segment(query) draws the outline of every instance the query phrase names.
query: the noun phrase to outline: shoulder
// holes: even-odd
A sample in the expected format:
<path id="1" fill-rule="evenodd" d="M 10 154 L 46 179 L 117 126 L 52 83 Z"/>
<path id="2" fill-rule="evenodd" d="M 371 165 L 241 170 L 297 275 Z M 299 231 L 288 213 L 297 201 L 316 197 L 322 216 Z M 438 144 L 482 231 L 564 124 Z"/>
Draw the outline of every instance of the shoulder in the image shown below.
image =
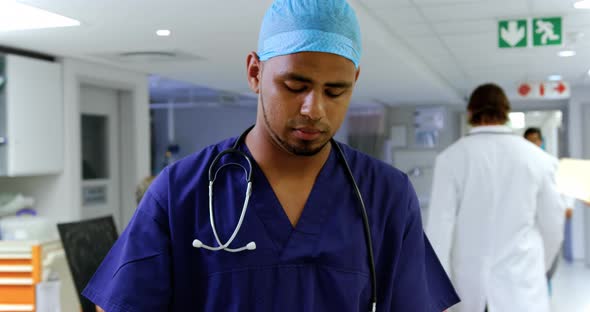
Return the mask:
<path id="1" fill-rule="evenodd" d="M 466 154 L 466 152 L 473 148 L 473 144 L 477 144 L 478 138 L 474 136 L 466 136 L 462 137 L 458 140 L 442 150 L 436 157 L 437 160 L 445 160 L 454 159 Z"/>
<path id="2" fill-rule="evenodd" d="M 536 170 L 543 169 L 548 172 L 552 172 L 556 170 L 559 163 L 559 159 L 545 151 L 534 144 L 521 137 L 517 137 L 515 136 L 513 144 L 519 149 L 515 149 L 519 155 Z"/>

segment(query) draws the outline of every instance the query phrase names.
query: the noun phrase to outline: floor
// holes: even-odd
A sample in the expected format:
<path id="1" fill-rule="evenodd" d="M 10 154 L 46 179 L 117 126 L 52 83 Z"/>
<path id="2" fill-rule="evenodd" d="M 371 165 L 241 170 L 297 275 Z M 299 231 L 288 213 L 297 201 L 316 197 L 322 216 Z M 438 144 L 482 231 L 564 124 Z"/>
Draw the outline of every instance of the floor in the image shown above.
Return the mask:
<path id="1" fill-rule="evenodd" d="M 583 262 L 575 262 L 571 264 L 561 261 L 552 282 L 552 312 L 590 312 L 590 267 L 586 267 Z"/>

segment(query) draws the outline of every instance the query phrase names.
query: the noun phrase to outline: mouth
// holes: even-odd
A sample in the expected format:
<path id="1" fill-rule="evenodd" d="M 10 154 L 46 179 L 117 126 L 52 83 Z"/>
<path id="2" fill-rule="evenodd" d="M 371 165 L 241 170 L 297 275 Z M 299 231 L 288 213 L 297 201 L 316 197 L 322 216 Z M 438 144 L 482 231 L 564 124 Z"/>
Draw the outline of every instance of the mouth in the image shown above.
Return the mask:
<path id="1" fill-rule="evenodd" d="M 325 132 L 315 128 L 305 127 L 301 127 L 303 128 L 297 128 L 293 131 L 295 136 L 301 140 L 310 141 L 314 140 L 320 137 L 320 136 Z"/>

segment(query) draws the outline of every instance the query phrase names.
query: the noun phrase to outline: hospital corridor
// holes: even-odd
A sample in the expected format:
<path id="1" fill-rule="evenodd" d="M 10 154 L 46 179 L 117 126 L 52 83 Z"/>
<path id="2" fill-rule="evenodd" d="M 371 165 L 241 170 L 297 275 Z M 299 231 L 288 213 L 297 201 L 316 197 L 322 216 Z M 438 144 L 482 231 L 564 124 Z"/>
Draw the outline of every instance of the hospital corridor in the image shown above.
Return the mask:
<path id="1" fill-rule="evenodd" d="M 144 0 L 140 1 L 0 0 L 0 312 L 188 312 L 301 311 L 444 312 L 590 312 L 590 0 Z"/>

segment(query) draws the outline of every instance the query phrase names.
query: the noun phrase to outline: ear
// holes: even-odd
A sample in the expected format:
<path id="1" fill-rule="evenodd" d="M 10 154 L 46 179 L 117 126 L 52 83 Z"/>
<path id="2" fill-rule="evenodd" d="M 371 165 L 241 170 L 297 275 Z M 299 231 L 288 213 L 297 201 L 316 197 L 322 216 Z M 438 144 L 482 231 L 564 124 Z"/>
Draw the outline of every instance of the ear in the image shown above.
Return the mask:
<path id="1" fill-rule="evenodd" d="M 249 86 L 251 90 L 257 94 L 259 93 L 260 86 L 261 66 L 262 62 L 259 59 L 258 55 L 254 52 L 250 52 L 247 57 L 247 77 Z"/>
<path id="2" fill-rule="evenodd" d="M 357 82 L 360 74 L 361 67 L 359 66 L 356 71 L 355 76 L 355 83 Z"/>

